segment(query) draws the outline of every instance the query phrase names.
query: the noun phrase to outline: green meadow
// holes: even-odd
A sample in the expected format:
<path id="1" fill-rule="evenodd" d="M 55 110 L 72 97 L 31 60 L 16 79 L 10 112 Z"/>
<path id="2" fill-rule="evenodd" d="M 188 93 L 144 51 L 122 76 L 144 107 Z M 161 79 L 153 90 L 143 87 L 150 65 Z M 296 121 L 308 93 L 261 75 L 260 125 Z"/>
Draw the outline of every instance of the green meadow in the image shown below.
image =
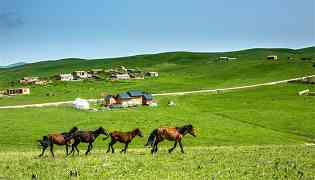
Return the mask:
<path id="1" fill-rule="evenodd" d="M 0 109 L 0 179 L 29 179 L 33 177 L 40 179 L 197 179 L 314 179 L 315 158 L 315 96 L 298 96 L 297 92 L 306 89 L 315 90 L 315 84 L 287 83 L 278 85 L 246 89 L 217 94 L 205 93 L 180 96 L 165 96 L 155 97 L 158 107 L 149 107 L 145 106 L 133 108 L 106 110 L 98 112 L 76 110 L 70 106 L 39 108 L 9 109 Z M 34 76 L 49 77 L 60 72 L 68 72 L 79 69 L 87 70 L 93 68 L 108 68 L 123 65 L 129 67 L 160 72 L 160 77 L 136 81 L 125 81 L 111 82 L 104 80 L 73 82 L 56 82 L 45 87 L 37 86 L 32 87 L 32 93 L 28 96 L 4 97 L 0 98 L 0 106 L 71 100 L 77 97 L 86 98 L 101 98 L 101 93 L 115 93 L 132 89 L 145 90 L 154 93 L 183 91 L 231 87 L 279 80 L 315 74 L 314 62 L 310 60 L 301 60 L 302 57 L 315 57 L 314 48 L 308 48 L 299 50 L 281 49 L 256 49 L 226 53 L 193 53 L 183 52 L 146 55 L 114 59 L 87 60 L 71 59 L 31 64 L 20 67 L 0 70 L 0 88 L 17 87 L 15 81 L 24 76 Z M 117 130 L 128 131 L 139 127 L 146 137 L 136 137 L 129 147 L 129 152 L 125 155 L 118 153 L 123 144 L 115 144 L 116 154 L 105 154 L 109 140 L 103 141 L 102 136 L 96 141 L 91 155 L 85 156 L 86 144 L 79 144 L 80 156 L 65 157 L 64 147 L 55 146 L 56 159 L 53 159 L 48 150 L 43 158 L 37 158 L 41 151 L 36 141 L 48 133 L 67 131 L 75 125 L 82 129 L 95 129 L 102 126 L 109 131 Z M 185 136 L 183 143 L 185 154 L 181 154 L 178 148 L 171 155 L 166 150 L 174 144 L 166 141 L 159 145 L 158 155 L 152 156 L 149 149 L 143 147 L 150 132 L 155 128 L 180 126 L 192 123 L 197 130 L 197 137 Z M 223 62 L 217 59 L 221 56 L 229 56 L 239 58 L 233 61 Z M 267 61 L 266 56 L 274 53 L 280 57 L 280 61 Z M 166 105 L 170 100 L 175 101 L 176 106 Z M 53 92 L 56 96 L 46 96 L 48 92 Z"/>

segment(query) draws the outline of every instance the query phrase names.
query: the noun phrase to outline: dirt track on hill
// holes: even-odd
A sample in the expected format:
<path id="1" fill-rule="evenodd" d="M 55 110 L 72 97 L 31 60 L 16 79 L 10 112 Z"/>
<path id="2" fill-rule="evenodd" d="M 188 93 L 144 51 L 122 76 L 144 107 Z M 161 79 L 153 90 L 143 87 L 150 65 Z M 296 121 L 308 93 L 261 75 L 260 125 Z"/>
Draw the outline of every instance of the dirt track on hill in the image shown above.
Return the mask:
<path id="1" fill-rule="evenodd" d="M 311 76 L 306 76 L 295 78 L 284 80 L 270 82 L 252 85 L 233 87 L 229 88 L 213 89 L 203 90 L 191 91 L 177 92 L 167 93 L 153 94 L 153 96 L 174 96 L 191 94 L 200 93 L 219 93 L 236 90 L 246 89 L 258 87 L 275 85 L 278 84 L 287 83 L 292 81 L 301 80 L 312 77 L 315 77 L 315 75 L 309 75 Z M 71 104 L 74 102 L 72 101 L 64 101 L 60 102 L 53 102 L 49 103 L 33 104 L 24 105 L 4 106 L 0 106 L 0 109 L 15 109 L 19 108 L 38 107 L 47 107 L 64 105 Z M 102 99 L 88 99 L 89 102 L 96 102 Z"/>

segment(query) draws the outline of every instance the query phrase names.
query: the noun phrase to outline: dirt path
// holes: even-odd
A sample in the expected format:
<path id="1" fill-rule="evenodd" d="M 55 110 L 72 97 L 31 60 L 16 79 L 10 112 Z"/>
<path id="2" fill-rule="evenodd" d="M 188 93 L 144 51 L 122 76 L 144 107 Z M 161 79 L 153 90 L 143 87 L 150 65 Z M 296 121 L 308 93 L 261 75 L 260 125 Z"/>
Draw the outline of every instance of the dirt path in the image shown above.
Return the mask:
<path id="1" fill-rule="evenodd" d="M 167 93 L 153 94 L 153 96 L 174 96 L 190 94 L 201 93 L 217 93 L 235 90 L 245 89 L 258 87 L 265 86 L 275 85 L 277 84 L 286 83 L 291 81 L 302 80 L 311 77 L 315 77 L 315 75 L 309 75 L 311 76 L 307 76 L 296 78 L 288 79 L 286 80 L 276 81 L 264 83 L 252 85 L 242 86 L 228 88 L 214 89 L 203 90 L 191 91 L 175 92 L 171 93 Z M 54 102 L 48 103 L 34 104 L 24 105 L 4 106 L 0 106 L 0 109 L 13 109 L 18 108 L 37 107 L 41 107 L 58 106 L 67 104 L 71 104 L 74 102 L 72 101 L 63 101 L 61 102 Z M 95 102 L 102 99 L 88 99 L 89 102 Z"/>

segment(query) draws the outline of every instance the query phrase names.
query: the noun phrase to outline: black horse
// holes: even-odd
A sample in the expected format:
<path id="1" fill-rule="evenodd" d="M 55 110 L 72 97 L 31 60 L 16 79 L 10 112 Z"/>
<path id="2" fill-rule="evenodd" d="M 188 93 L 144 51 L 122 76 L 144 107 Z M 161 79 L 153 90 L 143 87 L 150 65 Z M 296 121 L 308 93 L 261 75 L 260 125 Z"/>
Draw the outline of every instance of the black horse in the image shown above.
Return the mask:
<path id="1" fill-rule="evenodd" d="M 94 131 L 79 131 L 75 133 L 73 139 L 74 137 L 74 143 L 72 145 L 72 149 L 70 153 L 70 154 L 74 153 L 74 150 L 76 150 L 79 155 L 79 151 L 77 147 L 80 143 L 81 142 L 90 144 L 88 146 L 88 148 L 85 154 L 86 155 L 92 150 L 94 141 L 95 141 L 97 137 L 101 134 L 108 136 L 108 132 L 102 127 L 100 127 Z"/>

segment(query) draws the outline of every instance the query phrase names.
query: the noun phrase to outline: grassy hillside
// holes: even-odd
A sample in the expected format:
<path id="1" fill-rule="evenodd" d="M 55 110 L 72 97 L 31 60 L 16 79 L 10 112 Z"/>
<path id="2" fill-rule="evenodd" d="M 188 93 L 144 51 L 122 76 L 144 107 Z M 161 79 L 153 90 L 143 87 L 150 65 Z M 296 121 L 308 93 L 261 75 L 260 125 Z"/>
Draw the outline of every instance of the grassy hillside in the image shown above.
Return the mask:
<path id="1" fill-rule="evenodd" d="M 315 166 L 314 157 L 314 146 L 305 145 L 315 142 L 315 96 L 298 96 L 297 92 L 306 89 L 315 90 L 315 84 L 290 83 L 286 84 L 242 90 L 220 94 L 198 94 L 181 96 L 157 97 L 158 107 L 144 107 L 108 110 L 101 112 L 78 111 L 69 106 L 42 108 L 10 109 L 0 109 L 0 179 L 29 179 L 33 175 L 41 179 L 64 179 L 68 178 L 97 179 L 142 179 L 292 179 L 313 179 L 315 175 L 313 170 Z M 0 70 L 0 87 L 5 88 L 15 84 L 8 83 L 24 76 L 35 76 L 48 77 L 61 72 L 69 72 L 80 69 L 85 70 L 93 68 L 109 68 L 123 65 L 132 68 L 160 71 L 160 78 L 135 81 L 109 82 L 105 81 L 56 82 L 44 87 L 32 87 L 32 94 L 28 96 L 21 96 L 0 98 L 0 105 L 24 104 L 65 100 L 71 100 L 77 97 L 88 98 L 100 98 L 101 93 L 113 93 L 133 89 L 141 89 L 155 93 L 228 87 L 259 83 L 315 74 L 312 60 L 301 60 L 302 57 L 314 57 L 315 48 L 306 48 L 301 50 L 283 49 L 255 49 L 225 53 L 197 53 L 181 52 L 146 55 L 112 59 L 85 60 L 81 59 L 69 59 L 36 63 L 14 68 Z M 137 137 L 130 145 L 130 152 L 126 155 L 117 154 L 109 155 L 104 153 L 109 140 L 103 142 L 101 136 L 95 143 L 94 150 L 90 156 L 64 157 L 63 147 L 55 147 L 57 157 L 55 161 L 49 156 L 38 158 L 40 152 L 36 140 L 51 132 L 68 131 L 73 125 L 83 129 L 94 129 L 101 126 L 110 131 L 117 130 L 128 131 L 137 127 L 143 131 L 145 138 Z M 166 151 L 173 143 L 164 141 L 157 156 L 151 156 L 148 149 L 143 148 L 147 137 L 152 129 L 163 126 L 180 126 L 191 122 L 197 129 L 197 137 L 186 136 L 182 142 L 187 154 L 181 154 L 178 150 L 170 155 Z M 222 62 L 217 59 L 221 56 L 229 56 L 239 58 L 229 62 Z M 272 54 L 280 56 L 280 61 L 268 61 L 265 56 Z M 176 106 L 171 107 L 166 105 L 169 100 L 176 101 Z M 86 149 L 86 144 L 80 144 L 81 155 Z M 122 144 L 115 144 L 116 152 L 121 148 Z M 56 96 L 45 96 L 51 92 Z"/>
<path id="2" fill-rule="evenodd" d="M 315 47 L 314 47 L 295 50 L 291 49 L 265 49 L 261 48 L 230 52 L 222 53 L 201 53 L 179 52 L 175 52 L 156 54 L 142 55 L 118 58 L 100 59 L 90 59 L 90 60 L 75 58 L 64 59 L 55 61 L 47 61 L 11 68 L 4 70 L 7 75 L 1 74 L 0 77 L 1 80 L 16 80 L 21 77 L 33 75 L 34 76 L 41 76 L 45 77 L 60 73 L 61 72 L 70 72 L 79 69 L 88 70 L 92 68 L 109 68 L 113 66 L 122 65 L 133 67 L 149 68 L 158 65 L 166 63 L 170 63 L 182 65 L 185 64 L 196 64 L 211 63 L 211 61 L 216 61 L 219 56 L 231 56 L 236 57 L 243 61 L 248 60 L 254 61 L 257 60 L 265 60 L 267 55 L 278 55 L 284 62 L 288 57 L 292 57 L 296 60 L 292 61 L 298 63 L 300 58 L 307 57 L 315 58 Z"/>
<path id="3" fill-rule="evenodd" d="M 92 68 L 110 68 L 122 65 L 131 68 L 140 68 L 149 71 L 156 71 L 160 72 L 160 77 L 156 79 L 150 79 L 135 81 L 113 82 L 104 81 L 72 82 L 60 82 L 44 87 L 32 86 L 32 94 L 29 96 L 22 96 L 11 98 L 4 98 L 0 99 L 0 105 L 24 104 L 65 100 L 71 100 L 77 97 L 86 98 L 99 98 L 102 93 L 114 93 L 131 89 L 140 89 L 155 93 L 205 89 L 227 87 L 252 84 L 284 79 L 311 74 L 315 74 L 315 69 L 312 61 L 304 61 L 299 59 L 302 57 L 315 57 L 315 54 L 310 53 L 315 49 L 314 47 L 300 50 L 282 49 L 255 49 L 223 53 L 197 53 L 183 52 L 165 53 L 149 55 L 143 55 L 112 59 L 82 60 L 84 59 L 68 59 L 56 61 L 49 61 L 26 65 L 21 67 L 13 68 L 0 71 L 0 88 L 4 89 L 12 84 L 8 82 L 15 81 L 25 76 L 33 76 L 48 77 L 63 72 L 70 72 L 74 70 L 88 70 Z M 222 62 L 217 59 L 221 56 L 237 57 L 237 60 L 226 62 Z M 266 55 L 274 54 L 280 56 L 280 61 L 270 61 L 266 60 Z M 51 97 L 46 96 L 47 93 L 52 93 L 56 95 Z M 288 57 L 294 58 L 288 61 Z M 14 83 L 13 86 L 19 86 Z"/>
<path id="4" fill-rule="evenodd" d="M 77 177 L 85 179 L 123 178 L 138 179 L 156 178 L 175 179 L 198 179 L 206 178 L 225 179 L 229 178 L 236 179 L 312 179 L 315 175 L 312 169 L 315 165 L 314 158 L 314 146 L 307 146 L 303 144 L 314 142 L 315 134 L 314 117 L 315 97 L 303 97 L 295 95 L 297 91 L 308 88 L 315 91 L 315 85 L 295 84 L 272 86 L 223 94 L 203 94 L 190 96 L 162 97 L 158 98 L 159 106 L 154 108 L 146 107 L 113 110 L 102 112 L 87 112 L 74 110 L 70 107 L 48 108 L 36 108 L 0 110 L 1 128 L 0 141 L 0 177 L 19 179 L 30 178 L 33 174 L 41 179 L 48 179 L 52 178 L 63 179 L 71 177 L 70 172 L 77 172 Z M 66 131 L 75 125 L 83 129 L 94 129 L 101 125 L 110 131 L 117 130 L 127 131 L 137 127 L 141 128 L 144 133 L 144 138 L 137 137 L 130 145 L 129 153 L 125 155 L 118 153 L 113 155 L 104 153 L 109 141 L 103 141 L 101 136 L 94 145 L 94 150 L 90 156 L 82 155 L 86 148 L 86 144 L 80 146 L 81 156 L 64 158 L 64 147 L 55 146 L 57 159 L 53 160 L 47 151 L 45 157 L 41 158 L 36 157 L 40 152 L 35 140 L 50 132 Z M 158 155 L 152 158 L 148 149 L 143 148 L 146 138 L 153 128 L 164 126 L 178 126 L 191 122 L 197 129 L 197 137 L 186 136 L 183 141 L 186 154 L 182 155 L 177 148 L 171 156 L 166 150 L 173 145 L 170 141 L 161 143 Z M 168 100 L 174 100 L 177 104 L 174 108 L 166 105 Z M 123 144 L 115 144 L 116 153 L 122 148 Z"/>
<path id="5" fill-rule="evenodd" d="M 313 121 L 315 117 L 314 106 L 315 108 L 315 97 L 302 97 L 296 95 L 297 91 L 308 88 L 315 91 L 314 85 L 298 85 L 292 84 L 272 87 L 267 87 L 222 94 L 207 94 L 171 97 L 161 97 L 157 99 L 159 106 L 155 108 L 145 107 L 112 110 L 108 110 L 103 112 L 90 112 L 78 111 L 70 107 L 48 108 L 36 108 L 0 110 L 0 118 L 2 121 L 0 125 L 2 132 L 0 135 L 0 144 L 5 145 L 1 150 L 10 149 L 29 149 L 36 148 L 35 143 L 36 139 L 49 132 L 62 131 L 66 131 L 75 125 L 81 128 L 93 129 L 102 126 L 110 131 L 117 130 L 122 130 L 127 131 L 137 127 L 142 129 L 147 136 L 153 128 L 164 126 L 179 126 L 190 122 L 198 128 L 198 138 L 193 138 L 189 136 L 184 140 L 184 144 L 189 146 L 232 145 L 288 144 L 299 144 L 315 140 L 315 127 Z M 146 138 L 137 138 L 132 146 L 141 147 L 145 144 Z M 174 100 L 178 105 L 174 107 L 170 107 L 166 105 L 169 100 Z M 99 141 L 96 146 L 98 148 L 104 148 L 104 142 Z"/>

